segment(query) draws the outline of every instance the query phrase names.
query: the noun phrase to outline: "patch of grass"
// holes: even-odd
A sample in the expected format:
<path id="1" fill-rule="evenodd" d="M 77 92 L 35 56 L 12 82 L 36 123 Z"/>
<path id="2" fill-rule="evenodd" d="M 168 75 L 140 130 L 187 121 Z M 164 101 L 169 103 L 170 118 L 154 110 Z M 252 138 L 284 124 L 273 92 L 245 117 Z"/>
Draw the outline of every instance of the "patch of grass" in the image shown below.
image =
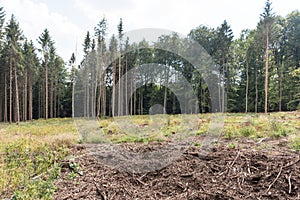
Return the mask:
<path id="1" fill-rule="evenodd" d="M 235 143 L 231 143 L 227 146 L 229 146 L 229 148 L 234 149 L 236 147 Z"/>
<path id="2" fill-rule="evenodd" d="M 10 124 L 1 124 L 1 131 L 0 138 L 1 142 L 0 147 L 0 196 L 4 198 L 19 199 L 50 199 L 55 190 L 53 183 L 59 174 L 60 172 L 60 168 L 59 161 L 63 159 L 68 153 L 68 148 L 78 142 L 80 138 L 71 119 L 50 119 L 48 120 L 33 120 L 32 122 L 20 123 L 20 125 Z"/>
<path id="3" fill-rule="evenodd" d="M 295 135 L 290 135 L 288 142 L 288 145 L 293 149 L 297 151 L 300 151 L 300 134 L 293 134 Z"/>
<path id="4" fill-rule="evenodd" d="M 199 142 L 194 142 L 194 144 L 193 145 L 197 147 L 201 147 L 203 145 Z"/>
<path id="5" fill-rule="evenodd" d="M 239 131 L 240 135 L 243 137 L 248 137 L 252 136 L 256 134 L 256 129 L 252 126 L 248 126 L 244 127 L 241 127 Z"/>
<path id="6" fill-rule="evenodd" d="M 237 125 L 232 125 L 234 126 L 226 126 L 224 129 L 223 138 L 228 139 L 230 140 L 234 138 L 238 135 L 239 131 L 239 129 Z"/>

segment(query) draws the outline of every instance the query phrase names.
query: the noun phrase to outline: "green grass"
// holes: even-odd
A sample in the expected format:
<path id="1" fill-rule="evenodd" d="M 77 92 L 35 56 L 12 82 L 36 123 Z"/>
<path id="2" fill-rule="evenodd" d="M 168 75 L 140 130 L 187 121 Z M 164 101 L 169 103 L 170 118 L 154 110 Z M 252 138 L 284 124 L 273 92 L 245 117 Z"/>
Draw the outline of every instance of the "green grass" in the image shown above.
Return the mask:
<path id="1" fill-rule="evenodd" d="M 0 152 L 1 156 L 0 163 L 0 196 L 3 197 L 15 199 L 50 199 L 56 189 L 53 184 L 54 181 L 60 173 L 60 168 L 59 161 L 63 159 L 68 153 L 68 148 L 78 142 L 80 138 L 71 119 L 50 119 L 48 120 L 35 120 L 31 122 L 21 123 L 19 125 L 11 124 L 1 124 L 0 127 Z"/>

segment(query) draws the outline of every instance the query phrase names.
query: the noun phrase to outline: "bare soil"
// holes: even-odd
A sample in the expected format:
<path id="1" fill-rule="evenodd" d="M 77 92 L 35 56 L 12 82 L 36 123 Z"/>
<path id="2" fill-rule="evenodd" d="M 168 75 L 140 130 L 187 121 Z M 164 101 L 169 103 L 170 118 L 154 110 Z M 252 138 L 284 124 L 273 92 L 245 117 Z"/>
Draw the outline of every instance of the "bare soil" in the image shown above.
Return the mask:
<path id="1" fill-rule="evenodd" d="M 54 199 L 138 199 L 231 199 L 300 199 L 300 153 L 292 150 L 286 147 L 286 143 L 285 139 L 273 140 L 256 141 L 244 139 L 235 143 L 235 147 L 229 145 L 232 141 L 223 140 L 205 156 L 200 156 L 201 147 L 191 146 L 176 160 L 163 169 L 145 173 L 130 173 L 115 169 L 106 165 L 96 156 L 90 153 L 95 146 L 91 144 L 85 144 L 77 145 L 72 148 L 71 153 L 76 158 L 64 161 L 61 175 L 55 184 L 57 189 Z M 130 144 L 119 144 L 123 148 L 135 152 L 142 152 L 153 151 L 157 148 L 168 144 L 156 142 L 147 144 L 140 143 Z M 71 167 L 73 162 L 80 165 L 80 171 L 75 170 Z M 76 173 L 75 177 L 70 176 L 71 173 Z"/>

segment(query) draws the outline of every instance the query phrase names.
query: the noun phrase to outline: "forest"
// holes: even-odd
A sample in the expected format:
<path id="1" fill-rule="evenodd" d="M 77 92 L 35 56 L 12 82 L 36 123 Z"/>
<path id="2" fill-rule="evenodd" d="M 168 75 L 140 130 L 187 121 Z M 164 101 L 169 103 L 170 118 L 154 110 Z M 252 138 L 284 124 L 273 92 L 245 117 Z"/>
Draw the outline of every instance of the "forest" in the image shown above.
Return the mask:
<path id="1" fill-rule="evenodd" d="M 70 60 L 63 60 L 61 56 L 57 54 L 56 45 L 47 27 L 38 38 L 28 39 L 23 33 L 14 15 L 10 17 L 5 15 L 5 8 L 1 7 L 0 13 L 0 121 L 11 123 L 41 118 L 75 117 L 74 109 L 78 104 L 73 100 L 76 96 L 76 85 L 86 85 L 89 89 L 85 90 L 82 99 L 85 116 L 99 117 L 121 115 L 139 115 L 148 114 L 151 107 L 155 104 L 162 104 L 167 114 L 178 114 L 182 112 L 175 94 L 167 86 L 176 80 L 176 73 L 180 73 L 189 82 L 198 99 L 197 110 L 201 113 L 212 112 L 210 92 L 202 74 L 195 70 L 192 64 L 178 55 L 165 51 L 158 47 L 169 45 L 179 46 L 183 41 L 178 34 L 162 35 L 153 45 L 145 40 L 138 43 L 132 43 L 129 38 L 124 38 L 125 23 L 121 19 L 114 35 L 107 37 L 108 23 L 106 18 L 101 19 L 92 32 L 88 30 L 82 42 L 83 56 L 82 60 L 76 60 L 76 52 L 70 54 Z M 235 37 L 230 25 L 226 20 L 217 27 L 212 27 L 201 25 L 191 30 L 187 38 L 199 43 L 211 57 L 221 76 L 221 80 L 219 84 L 219 111 L 228 112 L 262 112 L 291 111 L 300 109 L 300 12 L 296 10 L 291 12 L 286 16 L 278 16 L 273 10 L 271 2 L 267 1 L 255 29 L 247 29 L 242 31 L 239 36 Z M 166 66 L 163 70 L 155 72 L 161 77 L 156 80 L 157 84 L 150 80 L 145 71 L 136 72 L 134 81 L 128 81 L 127 73 L 136 67 L 148 63 L 158 63 Z M 121 95 L 129 104 L 128 109 L 122 112 Z M 116 87 L 120 96 L 114 96 Z M 35 46 L 33 40 L 37 40 L 39 45 Z M 85 79 L 79 78 L 85 76 Z"/>

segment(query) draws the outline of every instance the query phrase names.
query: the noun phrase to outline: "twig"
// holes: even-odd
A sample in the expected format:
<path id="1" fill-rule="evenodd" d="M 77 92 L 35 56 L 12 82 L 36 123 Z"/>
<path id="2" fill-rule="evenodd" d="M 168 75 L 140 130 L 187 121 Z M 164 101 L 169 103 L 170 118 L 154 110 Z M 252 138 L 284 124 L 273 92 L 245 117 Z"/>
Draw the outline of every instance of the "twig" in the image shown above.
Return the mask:
<path id="1" fill-rule="evenodd" d="M 274 183 L 275 183 L 281 174 L 283 167 L 281 166 L 280 170 L 273 182 L 270 184 L 267 190 L 268 193 L 269 191 Z"/>
<path id="2" fill-rule="evenodd" d="M 238 151 L 237 155 L 234 160 L 230 165 L 230 167 L 232 167 L 236 161 L 240 154 L 240 151 Z"/>
<path id="3" fill-rule="evenodd" d="M 291 192 L 291 174 L 286 178 L 288 178 L 289 188 L 289 195 Z"/>
<path id="4" fill-rule="evenodd" d="M 145 183 L 138 178 L 136 178 L 137 181 L 143 185 L 147 186 L 148 184 Z"/>

